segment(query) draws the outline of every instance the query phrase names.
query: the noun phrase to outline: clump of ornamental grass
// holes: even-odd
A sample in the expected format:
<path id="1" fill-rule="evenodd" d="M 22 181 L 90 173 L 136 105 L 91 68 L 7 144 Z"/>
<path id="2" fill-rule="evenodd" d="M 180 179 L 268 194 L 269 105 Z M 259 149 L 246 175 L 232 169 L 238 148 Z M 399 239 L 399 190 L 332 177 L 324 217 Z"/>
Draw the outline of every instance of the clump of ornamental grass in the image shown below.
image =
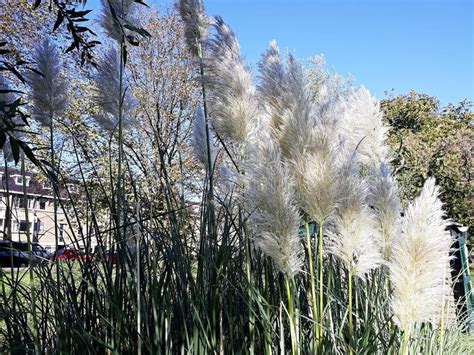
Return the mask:
<path id="1" fill-rule="evenodd" d="M 429 178 L 425 183 L 420 194 L 408 207 L 402 222 L 401 233 L 398 238 L 394 240 L 390 265 L 390 277 L 393 288 L 392 306 L 395 322 L 404 332 L 403 353 L 407 353 L 407 344 L 410 334 L 416 326 L 426 322 L 437 325 L 441 318 L 442 305 L 446 292 L 446 276 L 449 272 L 449 252 L 452 245 L 452 240 L 450 234 L 446 232 L 447 222 L 444 218 L 442 203 L 439 199 L 439 188 L 435 184 L 435 178 Z"/>

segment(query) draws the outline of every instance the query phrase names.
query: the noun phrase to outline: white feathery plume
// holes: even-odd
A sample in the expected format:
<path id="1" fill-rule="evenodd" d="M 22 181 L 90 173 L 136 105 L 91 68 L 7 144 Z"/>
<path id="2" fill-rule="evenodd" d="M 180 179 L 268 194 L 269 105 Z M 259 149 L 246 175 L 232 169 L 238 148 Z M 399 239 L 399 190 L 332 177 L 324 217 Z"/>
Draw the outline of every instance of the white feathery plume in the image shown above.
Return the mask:
<path id="1" fill-rule="evenodd" d="M 185 26 L 184 31 L 187 45 L 191 53 L 195 56 L 203 55 L 200 53 L 200 45 L 207 37 L 210 24 L 210 21 L 206 13 L 202 0 L 180 0 L 177 4 L 177 8 L 180 14 L 182 20 Z"/>
<path id="2" fill-rule="evenodd" d="M 261 61 L 258 63 L 260 83 L 258 86 L 259 95 L 262 99 L 270 108 L 270 114 L 279 116 L 278 108 L 284 108 L 286 105 L 280 99 L 285 96 L 286 67 L 282 61 L 279 48 L 276 41 L 272 40 L 268 49 L 263 52 Z M 283 122 L 280 117 L 272 118 L 272 126 L 277 127 Z"/>
<path id="3" fill-rule="evenodd" d="M 341 259 L 345 264 L 347 268 L 354 275 L 365 278 L 369 271 L 379 266 L 382 262 L 382 258 L 377 241 L 377 233 L 375 229 L 373 217 L 369 208 L 365 203 L 365 199 L 368 191 L 368 187 L 366 183 L 362 178 L 358 169 L 355 159 L 350 159 L 341 170 L 339 186 L 341 198 L 339 200 L 337 209 L 333 223 L 328 231 L 329 241 L 329 251 Z"/>
<path id="4" fill-rule="evenodd" d="M 293 175 L 295 176 L 296 188 L 298 195 L 300 206 L 312 219 L 318 222 L 326 222 L 333 214 L 337 205 L 339 196 L 338 177 L 338 169 L 333 159 L 333 154 L 328 155 L 320 154 L 315 152 L 304 156 L 293 162 Z"/>
<path id="5" fill-rule="evenodd" d="M 249 173 L 246 175 L 247 197 L 246 201 L 251 212 L 251 221 L 255 224 L 256 232 L 255 243 L 266 255 L 271 257 L 281 271 L 290 275 L 294 275 L 300 271 L 302 266 L 301 253 L 301 248 L 298 234 L 300 223 L 300 217 L 297 209 L 293 203 L 293 183 L 287 167 L 282 162 L 278 147 L 267 132 L 263 134 L 258 142 L 252 146 L 251 159 L 245 170 Z"/>
<path id="6" fill-rule="evenodd" d="M 207 41 L 208 51 L 205 63 L 206 70 L 204 81 L 209 90 L 209 100 L 214 126 L 219 135 L 241 143 L 245 141 L 249 130 L 249 122 L 257 113 L 257 104 L 255 96 L 255 89 L 250 71 L 244 64 L 237 39 L 231 28 L 223 22 L 221 18 L 217 16 L 214 26 L 216 32 L 215 36 Z"/>
<path id="7" fill-rule="evenodd" d="M 293 159 L 297 156 L 303 154 L 310 147 L 310 143 L 314 138 L 311 133 L 313 122 L 310 86 L 301 65 L 293 56 L 289 54 L 287 64 L 282 61 L 279 49 L 275 41 L 271 41 L 269 48 L 263 54 L 259 64 L 260 82 L 258 88 L 260 101 L 265 103 L 264 108 L 271 131 L 275 138 L 279 143 L 283 156 L 287 159 Z"/>
<path id="8" fill-rule="evenodd" d="M 301 208 L 313 219 L 318 222 L 327 222 L 334 213 L 340 194 L 338 182 L 339 178 L 339 171 L 342 165 L 347 159 L 338 136 L 338 107 L 337 100 L 329 98 L 325 93 L 324 86 L 320 91 L 320 95 L 313 109 L 314 122 L 311 131 L 311 140 L 302 153 L 298 153 L 292 158 L 293 172 L 296 182 L 296 188 Z"/>
<path id="9" fill-rule="evenodd" d="M 353 90 L 344 101 L 344 109 L 341 121 L 341 128 L 347 147 L 351 152 L 356 151 L 358 159 L 361 163 L 365 164 L 371 167 L 377 167 L 380 161 L 386 161 L 388 157 L 388 149 L 385 143 L 386 136 L 388 129 L 382 121 L 382 114 L 379 101 L 375 99 L 365 87 L 361 86 L 359 89 Z"/>
<path id="10" fill-rule="evenodd" d="M 203 164 L 207 170 L 209 165 L 208 163 L 207 140 L 206 133 L 205 120 L 204 113 L 202 107 L 198 107 L 195 112 L 194 116 L 193 127 L 193 137 L 192 141 L 195 155 L 198 160 Z M 211 165 L 215 162 L 216 153 L 214 147 L 212 143 L 214 140 L 214 135 L 212 130 L 209 131 L 210 135 L 211 161 Z"/>
<path id="11" fill-rule="evenodd" d="M 382 161 L 379 171 L 370 175 L 369 180 L 369 188 L 368 203 L 374 210 L 375 224 L 379 235 L 378 239 L 381 244 L 381 248 L 384 260 L 389 262 L 391 254 L 391 249 L 393 242 L 400 232 L 401 209 L 396 180 L 391 175 L 388 165 Z"/>
<path id="12" fill-rule="evenodd" d="M 258 94 L 262 102 L 265 102 L 265 111 L 269 116 L 272 129 L 278 133 L 284 122 L 283 113 L 291 104 L 294 100 L 294 92 L 289 89 L 288 71 L 285 64 L 282 60 L 279 49 L 275 40 L 272 40 L 268 49 L 262 54 L 262 58 L 259 64 L 259 73 L 260 83 L 258 86 Z"/>
<path id="13" fill-rule="evenodd" d="M 123 32 L 125 30 L 123 26 L 124 26 L 126 22 L 131 22 L 134 9 L 134 0 L 101 0 L 102 6 L 102 12 L 100 18 L 100 23 L 103 28 L 109 37 L 119 42 L 122 40 Z M 112 12 L 111 7 L 116 15 L 116 19 L 112 14 Z"/>
<path id="14" fill-rule="evenodd" d="M 394 242 L 390 267 L 390 277 L 393 288 L 392 308 L 394 313 L 396 323 L 403 329 L 411 329 L 415 323 L 424 322 L 438 323 L 441 311 L 441 307 L 445 293 L 445 276 L 449 271 L 449 252 L 452 245 L 452 238 L 446 230 L 447 224 L 442 207 L 442 203 L 439 199 L 439 189 L 435 184 L 434 178 L 429 178 L 425 183 L 420 195 L 408 207 L 402 222 L 401 235 Z"/>
<path id="15" fill-rule="evenodd" d="M 38 122 L 44 126 L 49 126 L 54 117 L 63 113 L 67 106 L 67 100 L 66 83 L 61 75 L 62 64 L 57 47 L 47 38 L 36 47 L 33 58 L 37 65 L 37 69 L 42 75 L 32 72 L 27 77 L 31 89 L 29 94 L 32 105 L 32 112 L 33 116 Z"/>
<path id="16" fill-rule="evenodd" d="M 118 124 L 120 107 L 120 97 L 123 97 L 122 114 L 124 127 L 130 126 L 131 121 L 130 112 L 133 108 L 134 100 L 130 90 L 126 90 L 126 85 L 122 85 L 122 91 L 120 88 L 120 61 L 116 50 L 112 48 L 102 56 L 99 65 L 95 79 L 96 87 L 96 94 L 94 99 L 100 108 L 100 112 L 93 117 L 101 127 L 106 130 L 114 130 Z"/>
<path id="17" fill-rule="evenodd" d="M 278 98 L 284 106 L 274 108 L 273 112 L 279 111 L 282 123 L 281 128 L 275 132 L 280 145 L 281 151 L 285 158 L 291 160 L 303 155 L 313 147 L 312 143 L 317 138 L 313 136 L 314 116 L 313 107 L 311 100 L 310 86 L 300 63 L 296 61 L 294 57 L 290 55 L 288 59 L 287 70 L 283 88 L 284 94 Z"/>

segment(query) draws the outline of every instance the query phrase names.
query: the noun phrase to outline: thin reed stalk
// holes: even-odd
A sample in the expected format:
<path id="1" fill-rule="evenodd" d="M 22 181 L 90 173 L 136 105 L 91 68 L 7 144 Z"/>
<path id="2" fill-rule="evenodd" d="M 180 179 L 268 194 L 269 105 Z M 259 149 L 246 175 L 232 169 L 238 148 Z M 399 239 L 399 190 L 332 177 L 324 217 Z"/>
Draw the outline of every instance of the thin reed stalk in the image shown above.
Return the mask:
<path id="1" fill-rule="evenodd" d="M 401 347 L 401 349 L 402 355 L 407 355 L 408 353 L 409 347 L 408 349 L 408 344 L 410 336 L 410 329 L 408 323 L 403 331 L 402 349 Z"/>
<path id="2" fill-rule="evenodd" d="M 311 298 L 312 308 L 312 314 L 314 323 L 312 327 L 313 331 L 313 349 L 315 352 L 316 346 L 316 340 L 318 337 L 318 330 L 317 325 L 319 321 L 318 318 L 318 311 L 316 294 L 315 279 L 313 261 L 311 238 L 310 233 L 309 224 L 306 220 L 305 225 L 305 229 L 307 246 L 308 256 L 308 260 L 310 275 Z"/>
<path id="3" fill-rule="evenodd" d="M 25 160 L 23 152 L 21 155 L 21 172 L 23 180 L 22 187 L 23 191 L 24 209 L 26 225 L 26 231 L 28 251 L 28 256 L 29 260 L 28 265 L 29 282 L 29 286 L 31 291 L 31 304 L 30 304 L 33 323 L 33 335 L 35 350 L 36 353 L 39 354 L 41 349 L 38 324 L 36 301 L 36 291 L 34 281 L 34 272 L 33 268 L 34 261 L 31 237 L 30 231 L 29 212 L 29 201 L 26 184 Z"/>
<path id="4" fill-rule="evenodd" d="M 323 221 L 319 221 L 319 235 L 318 242 L 319 248 L 318 246 L 319 260 L 319 323 L 319 346 L 321 347 L 323 342 L 323 338 L 324 316 L 324 285 L 323 274 L 324 270 L 323 257 Z"/>
<path id="5" fill-rule="evenodd" d="M 348 276 L 348 313 L 349 335 L 349 355 L 353 355 L 354 339 L 353 317 L 353 305 L 352 301 L 353 297 L 352 293 L 353 291 L 353 278 L 352 271 L 353 270 L 349 269 Z"/>
<path id="6" fill-rule="evenodd" d="M 288 309 L 288 317 L 290 330 L 291 348 L 292 354 L 296 354 L 298 346 L 297 336 L 296 331 L 296 322 L 294 306 L 293 290 L 293 286 L 294 280 L 289 276 L 285 274 L 284 280 L 287 299 Z"/>

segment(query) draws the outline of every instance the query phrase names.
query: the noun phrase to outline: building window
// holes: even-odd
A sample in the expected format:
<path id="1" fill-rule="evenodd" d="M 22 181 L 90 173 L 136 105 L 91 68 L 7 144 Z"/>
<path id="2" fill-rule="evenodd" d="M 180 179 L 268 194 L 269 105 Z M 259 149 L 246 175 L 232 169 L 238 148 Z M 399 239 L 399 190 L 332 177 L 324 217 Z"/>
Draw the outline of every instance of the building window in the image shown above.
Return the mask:
<path id="1" fill-rule="evenodd" d="M 46 210 L 47 202 L 46 200 L 42 199 L 43 200 L 39 200 L 39 209 L 42 210 Z"/>
<path id="2" fill-rule="evenodd" d="M 19 226 L 19 231 L 22 232 L 26 232 L 28 230 L 30 223 L 28 223 L 24 220 L 21 220 Z"/>
<path id="3" fill-rule="evenodd" d="M 3 228 L 4 223 L 4 219 L 2 218 L 0 218 L 0 228 Z"/>
<path id="4" fill-rule="evenodd" d="M 60 224 L 59 227 L 59 240 L 60 242 L 64 242 L 64 232 L 65 224 Z"/>
<path id="5" fill-rule="evenodd" d="M 76 185 L 72 184 L 67 184 L 67 188 L 70 193 L 77 193 L 78 190 Z"/>
<path id="6" fill-rule="evenodd" d="M 23 197 L 17 197 L 16 200 L 16 207 L 21 208 L 25 208 L 25 201 Z"/>
<path id="7" fill-rule="evenodd" d="M 15 206 L 18 208 L 24 208 L 26 207 L 25 200 L 23 197 L 17 197 L 16 200 Z M 28 198 L 28 208 L 34 208 L 34 200 L 30 198 Z"/>
<path id="8" fill-rule="evenodd" d="M 23 176 L 19 175 L 14 175 L 12 176 L 16 178 L 14 180 L 16 185 L 22 186 L 23 184 Z M 27 186 L 29 186 L 31 177 L 26 177 L 25 184 Z"/>
<path id="9" fill-rule="evenodd" d="M 13 228 L 15 232 L 26 232 L 28 228 L 31 224 L 32 223 L 26 223 L 26 221 L 25 220 L 21 220 L 18 224 L 18 222 L 14 222 L 14 228 Z"/>
<path id="10" fill-rule="evenodd" d="M 50 190 L 52 190 L 52 185 L 50 181 L 47 181 L 42 184 L 43 189 Z"/>
<path id="11" fill-rule="evenodd" d="M 44 223 L 43 221 L 39 220 L 37 220 L 36 225 L 36 231 L 39 233 L 44 233 L 45 228 Z"/>

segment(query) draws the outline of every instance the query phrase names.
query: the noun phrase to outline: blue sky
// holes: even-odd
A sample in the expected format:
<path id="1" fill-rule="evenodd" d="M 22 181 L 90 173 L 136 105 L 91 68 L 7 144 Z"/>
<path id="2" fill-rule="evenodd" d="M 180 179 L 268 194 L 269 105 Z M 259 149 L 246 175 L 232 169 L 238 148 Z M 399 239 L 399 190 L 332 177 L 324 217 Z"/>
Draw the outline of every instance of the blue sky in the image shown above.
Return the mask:
<path id="1" fill-rule="evenodd" d="M 357 85 L 364 85 L 379 98 L 385 97 L 384 92 L 393 89 L 395 94 L 407 92 L 412 89 L 438 97 L 443 105 L 467 98 L 474 101 L 474 1 L 469 0 L 209 0 L 204 2 L 209 15 L 220 15 L 235 31 L 240 41 L 242 50 L 248 63 L 255 67 L 261 53 L 272 39 L 276 39 L 281 49 L 290 51 L 302 59 L 322 53 L 329 68 L 343 75 L 352 74 Z M 87 8 L 98 9 L 99 0 L 88 0 Z M 146 3 L 155 3 L 164 6 L 173 2 L 150 0 Z"/>

